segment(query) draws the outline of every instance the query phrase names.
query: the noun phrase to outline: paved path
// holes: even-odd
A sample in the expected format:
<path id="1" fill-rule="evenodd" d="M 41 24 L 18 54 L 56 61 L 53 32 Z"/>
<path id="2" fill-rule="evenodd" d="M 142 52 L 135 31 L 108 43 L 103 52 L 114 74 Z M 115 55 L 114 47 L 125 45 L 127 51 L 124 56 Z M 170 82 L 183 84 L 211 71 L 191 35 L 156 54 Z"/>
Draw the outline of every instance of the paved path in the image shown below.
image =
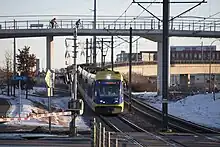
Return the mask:
<path id="1" fill-rule="evenodd" d="M 13 147 L 11 146 L 18 147 L 22 147 L 26 146 L 37 147 L 41 146 L 42 147 L 77 147 L 91 147 L 90 138 L 73 138 L 61 137 L 57 137 L 53 138 L 47 137 L 40 139 L 23 139 L 18 137 L 14 137 L 14 139 L 6 139 L 8 140 L 2 139 L 0 137 L 0 147 L 2 146 L 7 147 Z"/>
<path id="2" fill-rule="evenodd" d="M 0 117 L 3 117 L 1 116 L 6 117 L 6 114 L 8 110 L 10 107 L 10 106 L 7 100 L 3 99 L 0 98 Z"/>

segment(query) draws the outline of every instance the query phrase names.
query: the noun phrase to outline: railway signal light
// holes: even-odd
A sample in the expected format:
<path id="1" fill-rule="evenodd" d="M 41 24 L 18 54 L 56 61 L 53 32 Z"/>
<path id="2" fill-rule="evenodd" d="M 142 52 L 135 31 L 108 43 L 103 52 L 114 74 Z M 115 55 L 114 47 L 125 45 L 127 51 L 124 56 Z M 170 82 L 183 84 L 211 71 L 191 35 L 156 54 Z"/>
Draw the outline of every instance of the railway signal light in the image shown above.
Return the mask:
<path id="1" fill-rule="evenodd" d="M 68 107 L 69 111 L 75 112 L 77 115 L 82 115 L 84 111 L 84 101 L 81 99 L 76 99 L 78 100 L 71 99 L 68 103 Z"/>

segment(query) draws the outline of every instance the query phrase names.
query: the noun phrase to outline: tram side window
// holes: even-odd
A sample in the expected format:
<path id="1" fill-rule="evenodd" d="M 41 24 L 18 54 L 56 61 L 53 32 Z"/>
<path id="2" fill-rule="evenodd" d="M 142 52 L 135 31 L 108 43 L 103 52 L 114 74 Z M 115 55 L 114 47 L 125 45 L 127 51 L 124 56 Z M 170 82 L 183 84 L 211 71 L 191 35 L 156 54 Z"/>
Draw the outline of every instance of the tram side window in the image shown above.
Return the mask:
<path id="1" fill-rule="evenodd" d="M 172 53 L 172 58 L 175 59 L 175 53 Z"/>
<path id="2" fill-rule="evenodd" d="M 215 60 L 215 51 L 212 55 L 212 60 Z"/>
<path id="3" fill-rule="evenodd" d="M 194 53 L 194 59 L 197 59 L 197 53 Z"/>
<path id="4" fill-rule="evenodd" d="M 202 59 L 202 56 L 200 52 L 199 55 L 199 59 Z"/>
<path id="5" fill-rule="evenodd" d="M 219 52 L 216 52 L 216 60 L 219 60 Z"/>
<path id="6" fill-rule="evenodd" d="M 185 53 L 185 59 L 188 59 L 188 53 Z"/>
<path id="7" fill-rule="evenodd" d="M 184 59 L 184 53 L 181 53 L 181 58 Z"/>
<path id="8" fill-rule="evenodd" d="M 189 54 L 189 59 L 192 59 L 192 53 Z"/>

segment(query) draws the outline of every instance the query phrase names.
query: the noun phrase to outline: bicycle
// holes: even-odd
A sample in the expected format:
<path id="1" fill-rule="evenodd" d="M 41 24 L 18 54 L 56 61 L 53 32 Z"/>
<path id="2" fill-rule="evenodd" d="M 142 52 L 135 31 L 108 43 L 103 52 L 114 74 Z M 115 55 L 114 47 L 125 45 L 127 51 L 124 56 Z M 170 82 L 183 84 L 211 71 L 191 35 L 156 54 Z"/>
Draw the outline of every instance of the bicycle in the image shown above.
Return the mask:
<path id="1" fill-rule="evenodd" d="M 49 24 L 47 28 L 50 29 L 55 29 L 60 27 L 59 26 L 57 23 L 55 23 L 53 28 L 52 27 L 52 25 L 50 21 Z"/>

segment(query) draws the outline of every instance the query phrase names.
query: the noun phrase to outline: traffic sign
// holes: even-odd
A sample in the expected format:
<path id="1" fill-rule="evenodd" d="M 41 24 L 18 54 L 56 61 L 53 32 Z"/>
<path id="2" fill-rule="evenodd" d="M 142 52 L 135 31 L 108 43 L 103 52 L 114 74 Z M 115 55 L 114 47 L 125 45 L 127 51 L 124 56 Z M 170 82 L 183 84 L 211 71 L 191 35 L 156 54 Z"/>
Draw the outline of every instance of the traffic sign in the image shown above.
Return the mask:
<path id="1" fill-rule="evenodd" d="M 13 75 L 12 80 L 20 80 L 23 81 L 21 80 L 26 81 L 27 79 L 27 77 L 25 76 L 14 76 Z"/>
<path id="2" fill-rule="evenodd" d="M 52 73 L 48 68 L 48 71 L 47 71 L 45 79 L 46 83 L 49 88 L 53 88 L 54 87 L 55 73 Z"/>
<path id="3" fill-rule="evenodd" d="M 48 87 L 51 88 L 52 88 L 52 74 L 50 70 L 48 69 L 47 73 L 46 74 L 45 80 Z"/>

